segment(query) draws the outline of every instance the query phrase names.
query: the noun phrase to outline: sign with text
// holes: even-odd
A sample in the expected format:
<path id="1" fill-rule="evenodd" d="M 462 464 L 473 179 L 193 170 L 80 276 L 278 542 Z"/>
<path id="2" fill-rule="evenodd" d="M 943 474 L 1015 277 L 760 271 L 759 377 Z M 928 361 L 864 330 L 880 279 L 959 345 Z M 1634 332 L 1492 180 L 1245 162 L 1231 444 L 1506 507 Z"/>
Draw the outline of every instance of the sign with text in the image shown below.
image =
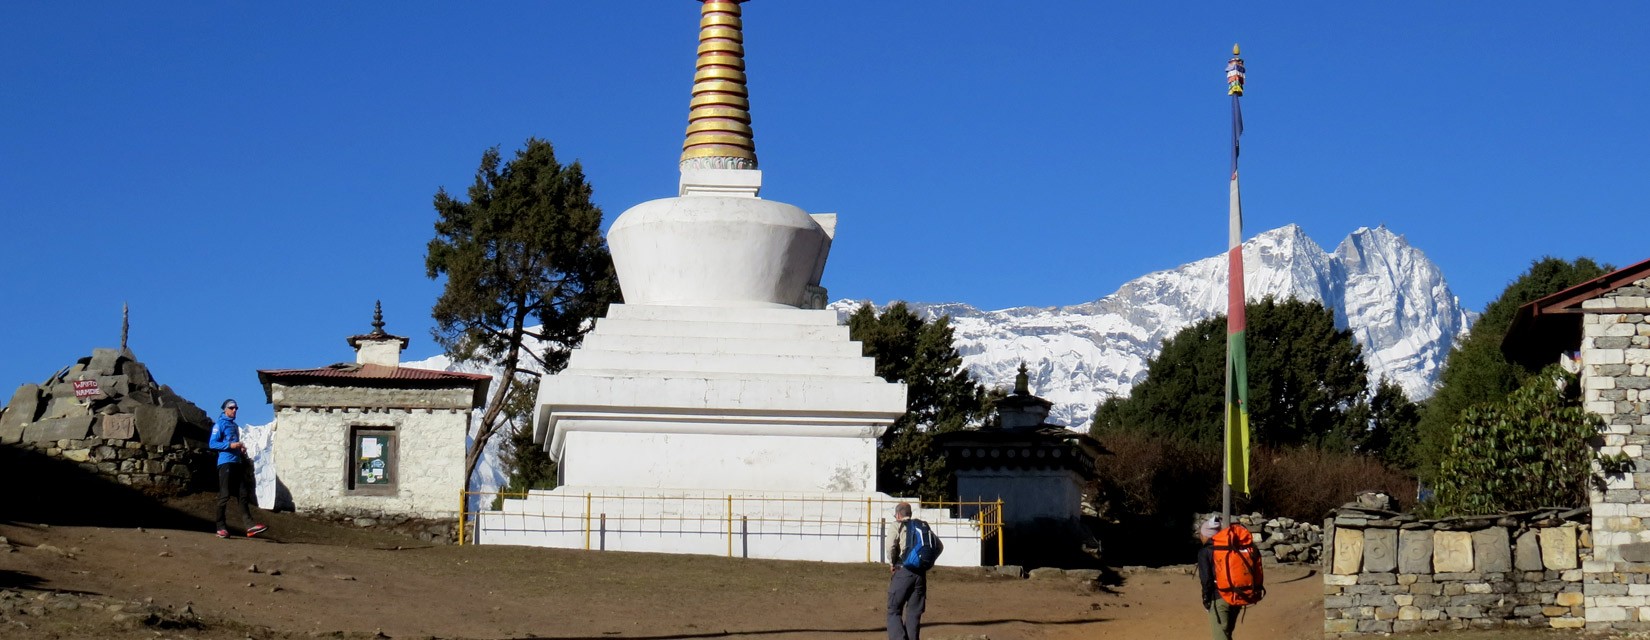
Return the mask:
<path id="1" fill-rule="evenodd" d="M 76 398 L 79 399 L 85 399 L 100 396 L 101 391 L 96 380 L 77 380 L 72 382 Z"/>

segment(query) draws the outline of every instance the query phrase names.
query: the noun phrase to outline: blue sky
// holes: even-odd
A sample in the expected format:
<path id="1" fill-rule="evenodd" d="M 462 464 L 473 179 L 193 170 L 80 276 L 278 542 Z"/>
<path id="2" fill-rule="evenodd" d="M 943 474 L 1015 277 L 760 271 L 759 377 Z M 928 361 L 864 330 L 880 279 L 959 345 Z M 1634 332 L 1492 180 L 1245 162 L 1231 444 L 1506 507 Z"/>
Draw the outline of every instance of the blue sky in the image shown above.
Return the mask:
<path id="1" fill-rule="evenodd" d="M 1294 222 L 1329 250 L 1356 227 L 1386 224 L 1434 259 L 1465 304 L 1479 310 L 1538 256 L 1590 256 L 1622 266 L 1650 257 L 1646 238 L 1650 85 L 1642 69 L 1650 54 L 1650 4 L 1495 2 L 1294 3 L 1296 8 L 1239 8 L 1229 3 L 1002 2 L 917 0 L 871 3 L 758 0 L 745 5 L 747 60 L 765 197 L 842 216 L 825 283 L 833 297 L 967 302 L 984 308 L 1081 303 L 1108 294 L 1129 279 L 1224 250 L 1229 123 L 1222 70 L 1233 41 L 1242 43 L 1249 70 L 1243 174 L 1247 235 Z M 251 423 L 269 420 L 255 369 L 318 366 L 353 358 L 344 337 L 367 331 L 374 300 L 382 299 L 389 331 L 414 338 L 408 359 L 435 355 L 428 314 L 440 288 L 423 273 L 437 187 L 463 192 L 485 148 L 517 149 L 529 135 L 551 139 L 563 161 L 581 161 L 610 222 L 632 204 L 674 194 L 696 40 L 698 3 L 687 0 L 504 3 L 23 3 L 9 4 L 0 44 L 0 395 L 118 341 L 121 302 L 132 305 L 132 347 L 161 379 L 206 408 L 234 395 Z"/>

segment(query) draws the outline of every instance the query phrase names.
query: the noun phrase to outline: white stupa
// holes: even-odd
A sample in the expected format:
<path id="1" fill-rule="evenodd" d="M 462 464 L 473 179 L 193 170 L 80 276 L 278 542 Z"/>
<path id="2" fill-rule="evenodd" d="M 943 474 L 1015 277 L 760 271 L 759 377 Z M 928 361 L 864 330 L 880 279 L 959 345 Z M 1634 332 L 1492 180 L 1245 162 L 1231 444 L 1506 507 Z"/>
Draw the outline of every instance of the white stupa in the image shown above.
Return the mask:
<path id="1" fill-rule="evenodd" d="M 703 2 L 698 57 L 677 196 L 640 203 L 617 218 L 607 237 L 626 303 L 611 306 L 560 373 L 542 380 L 534 436 L 559 464 L 560 488 L 504 501 L 503 511 L 482 513 L 475 538 L 482 543 L 675 552 L 836 561 L 881 561 L 885 523 L 897 498 L 875 492 L 877 438 L 905 411 L 906 387 L 875 376 L 873 362 L 825 306 L 825 292 L 819 284 L 835 230 L 835 214 L 810 214 L 795 206 L 758 197 L 761 186 L 748 110 L 739 1 Z M 942 564 L 978 565 L 980 530 L 969 520 L 951 520 L 943 509 L 920 512 L 948 542 Z"/>

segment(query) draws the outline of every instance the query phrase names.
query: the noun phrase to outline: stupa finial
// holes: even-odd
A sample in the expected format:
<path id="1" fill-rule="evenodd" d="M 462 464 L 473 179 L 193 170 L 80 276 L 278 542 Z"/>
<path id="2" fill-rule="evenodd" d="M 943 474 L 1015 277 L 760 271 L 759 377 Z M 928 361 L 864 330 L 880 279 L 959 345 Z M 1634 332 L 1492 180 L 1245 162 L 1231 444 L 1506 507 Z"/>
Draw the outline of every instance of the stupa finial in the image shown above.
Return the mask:
<path id="1" fill-rule="evenodd" d="M 757 164 L 746 84 L 740 0 L 703 0 L 697 60 L 687 130 L 680 163 L 681 169 L 757 169 Z"/>
<path id="2" fill-rule="evenodd" d="M 1014 394 L 1023 396 L 1030 395 L 1029 386 L 1029 377 L 1025 363 L 1022 361 L 1019 365 L 1017 374 L 1015 378 L 1015 385 Z"/>
<path id="3" fill-rule="evenodd" d="M 383 328 L 385 324 L 383 320 L 381 304 L 381 301 L 375 301 L 375 308 L 372 325 L 373 329 L 371 335 L 385 335 Z"/>

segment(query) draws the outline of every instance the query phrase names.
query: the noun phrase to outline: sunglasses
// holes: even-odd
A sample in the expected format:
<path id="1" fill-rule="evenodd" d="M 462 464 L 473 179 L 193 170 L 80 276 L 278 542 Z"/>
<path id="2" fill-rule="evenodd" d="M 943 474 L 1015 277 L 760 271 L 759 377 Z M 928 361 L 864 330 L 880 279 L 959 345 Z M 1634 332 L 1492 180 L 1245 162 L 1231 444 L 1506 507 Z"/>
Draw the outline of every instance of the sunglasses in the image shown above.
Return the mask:
<path id="1" fill-rule="evenodd" d="M 235 410 L 239 407 L 232 405 L 230 406 L 225 407 L 225 410 Z"/>

